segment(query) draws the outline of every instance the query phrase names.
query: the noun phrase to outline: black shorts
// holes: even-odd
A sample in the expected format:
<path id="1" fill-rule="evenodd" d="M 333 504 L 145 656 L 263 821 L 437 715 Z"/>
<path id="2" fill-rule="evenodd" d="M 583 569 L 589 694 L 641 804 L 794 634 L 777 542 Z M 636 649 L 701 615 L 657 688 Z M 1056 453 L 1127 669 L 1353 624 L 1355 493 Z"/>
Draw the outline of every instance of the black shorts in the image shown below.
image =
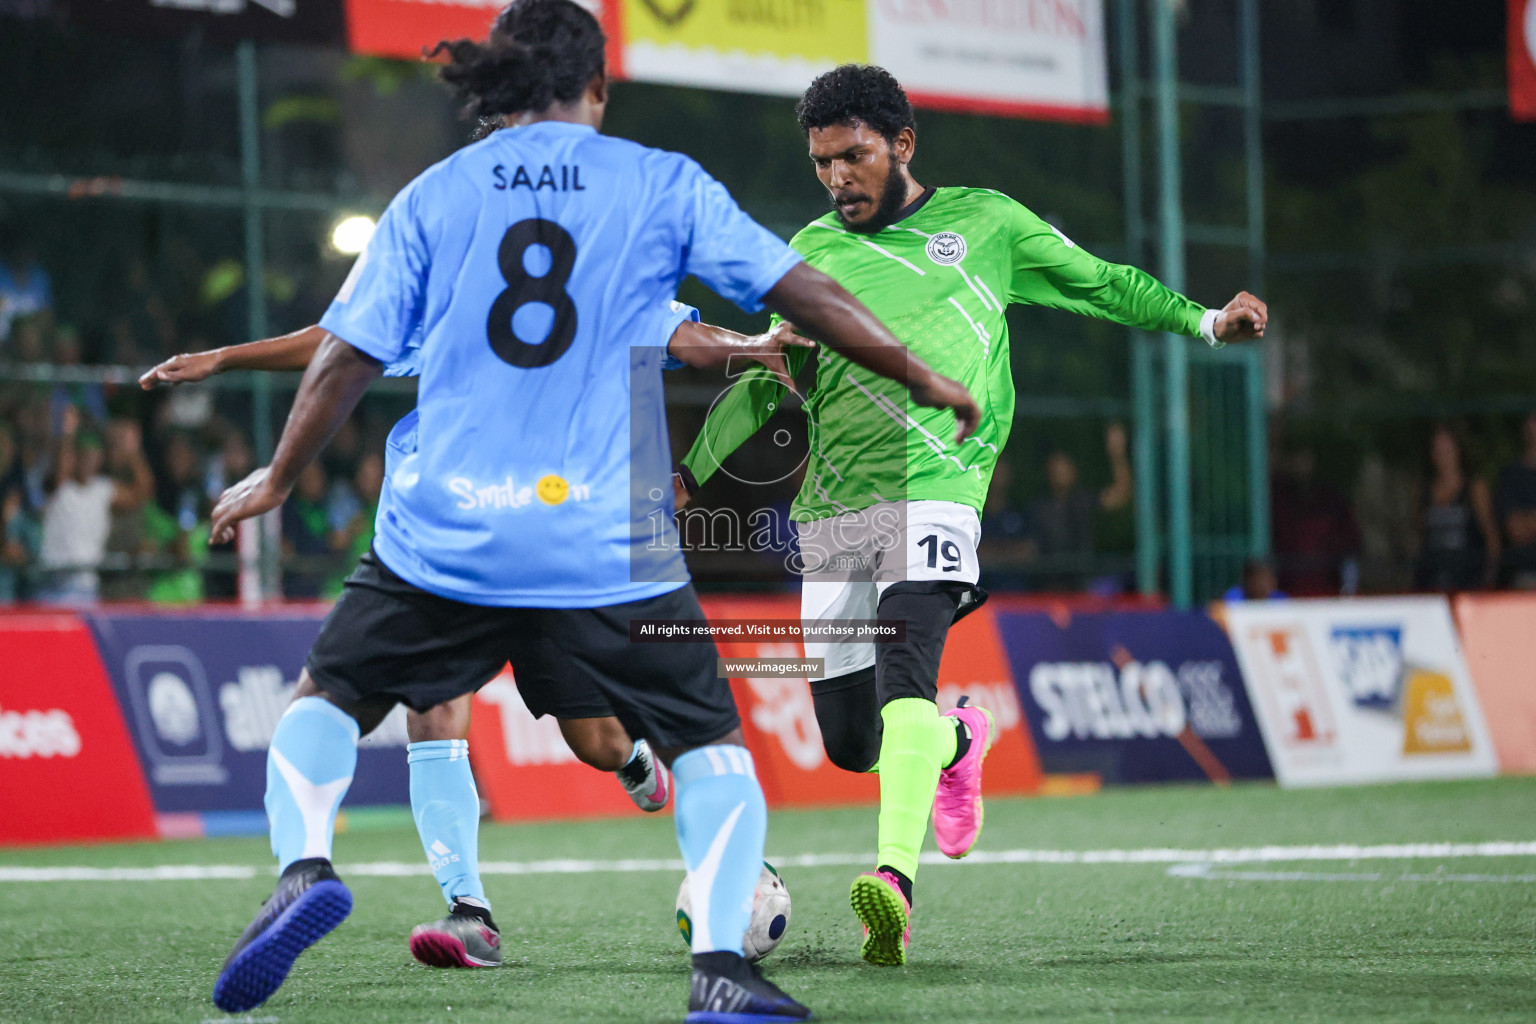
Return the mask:
<path id="1" fill-rule="evenodd" d="M 305 665 L 319 689 L 347 704 L 401 702 L 420 712 L 481 688 L 510 662 L 521 697 L 535 716 L 547 714 L 563 719 L 617 716 L 633 738 L 645 738 L 658 747 L 690 746 L 714 741 L 740 725 L 728 681 L 717 676 L 717 650 L 713 643 L 633 644 L 629 632 L 630 619 L 700 619 L 704 617 L 691 585 L 648 599 L 592 609 L 505 608 L 468 604 L 433 594 L 399 577 L 370 551 L 364 555 L 324 624 Z"/>

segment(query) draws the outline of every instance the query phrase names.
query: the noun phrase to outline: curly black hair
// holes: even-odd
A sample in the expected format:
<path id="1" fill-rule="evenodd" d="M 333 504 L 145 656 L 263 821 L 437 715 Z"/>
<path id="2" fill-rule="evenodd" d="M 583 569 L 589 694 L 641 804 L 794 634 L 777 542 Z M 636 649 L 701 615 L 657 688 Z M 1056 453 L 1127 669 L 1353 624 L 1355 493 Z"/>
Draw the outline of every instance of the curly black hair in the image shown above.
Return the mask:
<path id="1" fill-rule="evenodd" d="M 438 75 L 454 89 L 467 117 L 484 118 L 545 109 L 555 102 L 571 102 L 579 98 L 593 77 L 605 68 L 605 35 L 593 15 L 571 0 L 514 0 L 497 18 L 486 42 L 464 39 L 440 42 L 428 56 L 446 53 L 450 59 Z"/>
<path id="2" fill-rule="evenodd" d="M 861 122 L 877 132 L 889 142 L 893 141 L 903 128 L 916 128 L 912 106 L 899 82 L 885 69 L 874 65 L 844 64 L 818 76 L 809 86 L 796 107 L 796 115 L 802 130 L 807 132 L 837 124 Z"/>

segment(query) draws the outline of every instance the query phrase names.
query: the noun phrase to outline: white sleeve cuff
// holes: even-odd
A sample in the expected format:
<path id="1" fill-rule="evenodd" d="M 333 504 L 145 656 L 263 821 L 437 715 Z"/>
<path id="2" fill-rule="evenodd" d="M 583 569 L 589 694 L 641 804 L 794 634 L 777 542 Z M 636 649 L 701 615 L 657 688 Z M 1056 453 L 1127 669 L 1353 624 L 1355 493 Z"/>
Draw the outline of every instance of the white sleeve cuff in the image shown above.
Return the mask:
<path id="1" fill-rule="evenodd" d="M 1214 332 L 1216 319 L 1222 311 L 1215 309 L 1207 309 L 1201 318 L 1199 326 L 1199 334 L 1211 348 L 1216 349 L 1224 347 L 1226 343 L 1218 339 Z"/>

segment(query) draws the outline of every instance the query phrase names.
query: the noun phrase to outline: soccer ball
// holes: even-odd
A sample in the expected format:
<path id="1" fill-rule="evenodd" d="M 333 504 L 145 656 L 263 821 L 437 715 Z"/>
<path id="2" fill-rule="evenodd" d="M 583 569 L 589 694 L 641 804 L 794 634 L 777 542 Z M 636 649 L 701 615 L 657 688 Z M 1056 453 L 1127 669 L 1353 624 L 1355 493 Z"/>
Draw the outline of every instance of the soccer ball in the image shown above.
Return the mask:
<path id="1" fill-rule="evenodd" d="M 749 961 L 758 962 L 767 956 L 778 945 L 787 929 L 791 912 L 791 899 L 785 884 L 774 867 L 765 862 L 754 892 L 753 912 L 743 939 L 744 954 Z M 691 915 L 691 901 L 688 880 L 685 876 L 678 893 L 676 905 L 676 919 L 679 930 L 685 943 L 691 943 L 692 928 Z"/>

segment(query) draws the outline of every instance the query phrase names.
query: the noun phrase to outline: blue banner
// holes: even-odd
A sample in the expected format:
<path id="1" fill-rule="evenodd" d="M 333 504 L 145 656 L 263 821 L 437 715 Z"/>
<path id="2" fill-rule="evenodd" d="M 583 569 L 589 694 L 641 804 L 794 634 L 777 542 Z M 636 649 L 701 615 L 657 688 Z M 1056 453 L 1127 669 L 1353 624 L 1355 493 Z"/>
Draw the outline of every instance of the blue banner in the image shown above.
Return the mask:
<path id="1" fill-rule="evenodd" d="M 1107 783 L 1273 777 L 1273 772 L 1226 632 L 1204 614 L 1191 612 L 1099 612 L 1063 615 L 1002 610 L 995 614 L 1036 748 L 1047 773 L 1098 772 Z"/>
<path id="2" fill-rule="evenodd" d="M 132 614 L 94 613 L 83 616 L 92 630 L 149 783 L 155 808 L 160 812 L 259 811 L 263 808 L 267 747 L 323 620 L 320 613 Z M 409 798 L 404 709 L 400 706 L 360 745 L 357 771 L 344 805 L 406 804 Z"/>

